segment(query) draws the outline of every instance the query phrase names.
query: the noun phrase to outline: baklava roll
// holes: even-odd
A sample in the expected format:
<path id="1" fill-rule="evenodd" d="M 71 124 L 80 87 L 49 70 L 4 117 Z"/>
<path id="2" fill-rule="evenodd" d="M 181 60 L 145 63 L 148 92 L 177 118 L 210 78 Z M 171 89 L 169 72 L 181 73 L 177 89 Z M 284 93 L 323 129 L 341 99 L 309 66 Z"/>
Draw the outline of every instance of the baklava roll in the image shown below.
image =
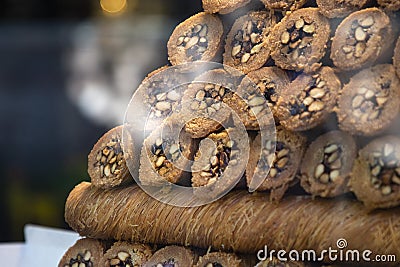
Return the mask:
<path id="1" fill-rule="evenodd" d="M 396 74 L 393 66 L 389 64 L 382 64 L 360 71 L 351 78 L 349 83 L 344 86 L 340 96 L 339 96 L 336 110 L 339 126 L 341 130 L 349 132 L 354 135 L 365 135 L 369 136 L 378 134 L 388 128 L 398 115 L 400 102 L 400 81 Z"/>
<path id="2" fill-rule="evenodd" d="M 284 69 L 299 71 L 304 71 L 308 73 L 316 71 L 321 65 L 320 61 L 324 56 L 328 41 L 330 37 L 330 27 L 329 20 L 320 13 L 318 8 L 303 8 L 287 14 L 273 29 L 269 37 L 271 46 L 271 56 L 274 60 L 277 66 Z"/>
<path id="3" fill-rule="evenodd" d="M 178 244 L 206 249 L 210 247 L 217 251 L 232 251 L 236 253 L 255 254 L 267 244 L 269 249 L 298 250 L 312 249 L 319 253 L 328 247 L 336 247 L 337 240 L 342 238 L 351 241 L 351 248 L 360 251 L 368 249 L 378 254 L 392 254 L 400 258 L 400 248 L 397 241 L 400 237 L 400 216 L 399 209 L 385 210 L 378 210 L 370 212 L 358 201 L 338 198 L 334 201 L 325 199 L 315 199 L 305 196 L 288 196 L 278 203 L 270 203 L 266 194 L 250 194 L 242 190 L 233 191 L 214 202 L 201 206 L 184 208 L 162 203 L 143 192 L 141 188 L 135 185 L 104 190 L 92 186 L 85 181 L 73 189 L 66 201 L 65 218 L 67 223 L 76 231 L 82 235 L 105 239 L 113 239 L 152 244 Z"/>
<path id="4" fill-rule="evenodd" d="M 126 158 L 132 164 L 134 164 L 133 168 L 138 167 L 138 158 L 136 149 L 134 148 L 135 144 L 132 138 L 127 135 L 125 136 L 130 140 L 125 140 L 127 145 L 131 143 L 131 153 L 124 153 L 122 143 L 123 126 L 118 126 L 105 133 L 96 143 L 88 156 L 88 173 L 91 179 L 93 185 L 103 188 L 108 188 L 134 182 L 128 168 Z"/>
<path id="5" fill-rule="evenodd" d="M 101 261 L 101 265 L 96 265 L 94 266 L 117 267 L 126 267 L 143 266 L 149 259 L 152 255 L 152 249 L 147 245 L 135 243 L 131 243 L 123 241 L 117 241 L 109 248 L 103 256 Z"/>
<path id="6" fill-rule="evenodd" d="M 321 135 L 310 144 L 304 155 L 300 170 L 301 174 L 301 185 L 306 191 L 314 196 L 329 197 L 335 197 L 349 191 L 348 184 L 352 169 L 354 160 L 357 154 L 357 147 L 354 138 L 345 132 L 337 131 L 332 131 Z"/>
<path id="7" fill-rule="evenodd" d="M 272 119 L 271 114 L 274 115 L 276 111 L 276 103 L 280 94 L 288 85 L 290 81 L 286 72 L 276 67 L 264 67 L 262 68 L 251 72 L 247 74 L 247 78 L 243 79 L 237 91 L 241 99 L 245 101 L 248 105 L 230 105 L 235 112 L 240 118 L 247 130 L 260 130 L 260 120 L 266 124 L 270 123 Z"/>
<path id="8" fill-rule="evenodd" d="M 177 112 L 180 110 L 183 93 L 186 87 L 184 85 L 188 82 L 192 81 L 198 70 L 195 65 L 190 69 L 186 64 L 174 67 L 164 66 L 149 73 L 136 90 L 135 94 L 131 101 L 135 101 L 130 104 L 126 114 L 126 120 L 130 122 L 132 131 L 142 135 L 134 136 L 135 140 L 143 139 L 143 131 L 147 135 L 161 124 L 167 118 L 173 113 Z"/>
<path id="9" fill-rule="evenodd" d="M 270 57 L 270 53 L 271 51 L 268 37 L 277 21 L 277 17 L 270 12 L 264 11 L 252 11 L 236 20 L 232 26 L 227 36 L 225 43 L 225 51 L 223 55 L 223 63 L 236 69 L 246 74 L 251 71 L 261 68 L 267 61 Z"/>
<path id="10" fill-rule="evenodd" d="M 332 68 L 328 67 L 323 67 L 314 74 L 310 74 L 302 73 L 289 84 L 287 88 L 280 95 L 277 102 L 275 114 L 281 125 L 289 130 L 296 131 L 302 131 L 311 129 L 323 123 L 334 110 L 339 93 L 341 89 L 341 83 L 339 79 L 335 74 Z"/>
<path id="11" fill-rule="evenodd" d="M 291 11 L 299 9 L 308 1 L 306 0 L 261 0 L 261 1 L 265 6 L 267 9 L 274 10 Z"/>
<path id="12" fill-rule="evenodd" d="M 174 65 L 201 60 L 202 61 L 211 61 L 217 58 L 222 50 L 223 25 L 219 17 L 215 15 L 202 12 L 189 18 L 177 26 L 170 37 L 167 45 L 169 61 Z"/>
<path id="13" fill-rule="evenodd" d="M 143 185 L 158 186 L 162 186 L 171 183 L 175 184 L 180 182 L 184 183 L 190 179 L 190 173 L 187 171 L 190 170 L 189 161 L 192 158 L 195 151 L 195 141 L 184 131 L 179 131 L 179 125 L 171 115 L 160 127 L 153 131 L 149 137 L 145 140 L 141 151 L 139 175 L 139 180 Z"/>
<path id="14" fill-rule="evenodd" d="M 330 56 L 335 66 L 344 71 L 359 69 L 373 65 L 386 51 L 392 44 L 393 40 L 392 28 L 390 18 L 381 10 L 377 8 L 368 8 L 359 11 L 353 12 L 341 22 L 337 28 L 334 36 L 332 40 L 331 52 Z"/>
<path id="15" fill-rule="evenodd" d="M 237 184 L 244 173 L 246 164 L 246 155 L 248 155 L 248 150 L 246 154 L 246 149 L 249 145 L 243 137 L 233 128 L 228 128 L 228 129 L 208 135 L 206 140 L 202 140 L 200 143 L 198 152 L 196 153 L 192 167 L 192 184 L 197 195 L 202 194 L 202 197 L 213 197 L 221 194 L 231 189 Z M 212 143 L 209 142 L 211 139 Z"/>
<path id="16" fill-rule="evenodd" d="M 306 143 L 307 139 L 302 135 L 298 133 L 289 131 L 279 125 L 276 130 L 276 139 L 274 145 L 273 141 L 267 138 L 263 147 L 260 132 L 256 137 L 251 144 L 249 161 L 246 168 L 246 177 L 247 183 L 249 186 L 255 173 L 266 178 L 263 182 L 257 189 L 259 191 L 270 191 L 270 201 L 279 201 L 294 180 L 297 172 L 304 152 L 306 147 Z"/>
<path id="17" fill-rule="evenodd" d="M 70 267 L 91 266 L 103 266 L 101 262 L 106 246 L 105 242 L 98 240 L 90 238 L 83 238 L 78 240 L 75 244 L 68 249 L 63 256 L 58 265 L 58 267 Z"/>
<path id="18" fill-rule="evenodd" d="M 396 136 L 383 136 L 373 140 L 362 149 L 360 150 L 353 167 L 353 172 L 349 184 L 351 189 L 359 200 L 363 202 L 366 207 L 371 209 L 395 207 L 400 205 L 400 138 Z"/>
<path id="19" fill-rule="evenodd" d="M 234 77 L 228 72 L 222 69 L 214 69 L 206 72 L 195 79 L 192 83 L 187 86 L 182 101 L 182 118 L 185 122 L 185 131 L 190 134 L 194 138 L 202 138 L 213 132 L 219 130 L 230 119 L 232 110 L 226 103 L 228 99 L 232 100 L 234 92 L 231 90 L 239 84 L 238 77 Z M 240 105 L 246 105 L 243 101 L 233 103 L 229 101 L 231 104 Z"/>

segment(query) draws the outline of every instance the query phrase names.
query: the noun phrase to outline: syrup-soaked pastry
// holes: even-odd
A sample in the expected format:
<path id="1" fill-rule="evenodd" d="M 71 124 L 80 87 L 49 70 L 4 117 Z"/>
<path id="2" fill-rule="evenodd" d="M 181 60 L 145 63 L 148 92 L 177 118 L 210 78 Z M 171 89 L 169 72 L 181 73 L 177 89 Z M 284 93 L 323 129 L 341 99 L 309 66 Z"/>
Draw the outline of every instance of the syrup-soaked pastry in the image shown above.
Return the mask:
<path id="1" fill-rule="evenodd" d="M 147 245 L 135 243 L 131 243 L 123 241 L 118 241 L 113 244 L 111 248 L 107 250 L 102 259 L 101 264 L 97 266 L 114 267 L 126 267 L 143 266 L 149 259 L 152 255 L 152 249 Z"/>
<path id="2" fill-rule="evenodd" d="M 190 178 L 190 173 L 184 170 L 190 166 L 188 166 L 186 160 L 192 158 L 195 151 L 195 141 L 184 131 L 180 131 L 176 132 L 179 127 L 179 125 L 174 116 L 171 116 L 158 128 L 152 132 L 150 136 L 145 140 L 141 151 L 139 175 L 139 180 L 143 185 L 158 186 L 166 185 L 168 183 L 174 183 L 183 182 Z M 181 164 L 185 166 L 181 167 L 180 168 Z M 176 136 L 178 133 L 179 137 Z"/>
<path id="3" fill-rule="evenodd" d="M 246 74 L 251 71 L 261 68 L 267 61 L 270 57 L 270 44 L 268 41 L 268 37 L 272 29 L 277 21 L 277 17 L 270 12 L 264 11 L 252 11 L 236 20 L 233 24 L 227 36 L 225 43 L 225 51 L 223 57 L 223 64 L 233 67 Z"/>
<path id="4" fill-rule="evenodd" d="M 393 38 L 390 18 L 381 10 L 377 8 L 368 8 L 359 11 L 353 12 L 342 21 L 337 28 L 334 36 L 332 40 L 331 52 L 330 56 L 335 66 L 342 70 L 354 70 L 373 65 L 386 51 L 392 44 Z"/>
<path id="5" fill-rule="evenodd" d="M 351 78 L 349 83 L 344 86 L 338 101 L 336 112 L 340 129 L 349 132 L 354 135 L 375 135 L 383 131 L 390 126 L 398 115 L 400 100 L 400 81 L 396 74 L 393 66 L 389 64 L 383 64 L 362 70 Z"/>
<path id="6" fill-rule="evenodd" d="M 337 240 L 341 238 L 351 241 L 351 248 L 358 251 L 370 250 L 378 254 L 392 254 L 400 258 L 400 249 L 398 242 L 400 235 L 400 217 L 399 208 L 387 210 L 378 210 L 368 213 L 368 209 L 359 201 L 342 198 L 333 200 L 320 198 L 314 199 L 309 196 L 287 196 L 278 203 L 271 203 L 266 194 L 250 194 L 243 190 L 234 190 L 214 202 L 201 206 L 183 208 L 163 203 L 148 195 L 138 186 L 120 187 L 104 190 L 92 186 L 85 181 L 73 189 L 66 201 L 65 218 L 68 224 L 81 235 L 105 239 L 115 239 L 154 244 L 177 244 L 206 249 L 210 247 L 216 250 L 255 254 L 266 245 L 271 249 L 296 250 L 300 251 L 313 249 L 320 252 L 328 247 L 336 247 Z M 365 234 L 366 229 L 374 234 Z"/>
<path id="7" fill-rule="evenodd" d="M 303 8 L 287 14 L 273 29 L 269 37 L 271 46 L 271 56 L 274 60 L 276 65 L 283 69 L 299 71 L 304 71 L 308 73 L 316 71 L 321 65 L 320 61 L 324 56 L 328 41 L 330 37 L 330 27 L 329 20 L 319 12 L 319 8 Z"/>
<path id="8" fill-rule="evenodd" d="M 289 131 L 279 125 L 276 130 L 276 135 L 275 146 L 272 140 L 267 139 L 263 141 L 266 142 L 264 146 L 260 143 L 262 142 L 260 132 L 256 137 L 251 144 L 250 151 L 250 158 L 246 168 L 246 176 L 247 184 L 249 185 L 255 172 L 259 172 L 264 175 L 265 179 L 263 183 L 256 189 L 259 191 L 270 191 L 270 201 L 279 201 L 294 180 L 297 172 L 304 152 L 306 147 L 306 143 L 307 139 L 302 135 L 298 133 Z M 261 151 L 261 146 L 265 149 Z"/>
<path id="9" fill-rule="evenodd" d="M 215 144 L 211 145 L 207 140 L 203 140 L 200 142 L 199 149 L 194 158 L 194 162 L 192 166 L 192 186 L 195 187 L 195 193 L 205 195 L 208 197 L 220 194 L 226 191 L 234 186 L 244 173 L 246 163 L 244 158 L 245 148 L 249 145 L 237 132 L 234 128 L 228 128 L 228 129 L 208 135 L 207 138 Z"/>
<path id="10" fill-rule="evenodd" d="M 301 166 L 301 185 L 306 191 L 314 196 L 329 197 L 335 197 L 349 191 L 348 185 L 348 181 L 351 175 L 354 160 L 357 154 L 357 147 L 354 138 L 350 135 L 344 132 L 338 131 L 331 131 L 320 136 L 311 143 L 305 153 Z"/>
<path id="11" fill-rule="evenodd" d="M 131 110 L 127 111 L 127 115 L 132 115 L 128 118 L 132 123 L 132 127 L 135 127 L 135 131 L 141 133 L 145 131 L 149 133 L 157 127 L 174 112 L 179 111 L 182 97 L 185 87 L 179 85 L 191 80 L 193 75 L 193 70 L 185 69 L 185 66 L 177 67 L 164 66 L 149 73 L 136 90 L 135 94 L 137 99 L 138 99 L 136 105 L 132 104 L 130 106 Z"/>
<path id="12" fill-rule="evenodd" d="M 220 54 L 222 47 L 223 25 L 219 17 L 215 15 L 202 12 L 189 18 L 177 26 L 170 37 L 167 45 L 169 60 L 173 66 L 174 65 L 201 60 L 202 61 L 210 61 L 216 58 Z"/>
<path id="13" fill-rule="evenodd" d="M 133 182 L 132 178 L 127 165 L 126 157 L 129 157 L 131 163 L 138 167 L 138 156 L 134 153 L 137 153 L 136 149 L 134 148 L 135 144 L 132 138 L 129 138 L 129 141 L 125 143 L 132 145 L 131 153 L 124 153 L 122 146 L 122 136 L 123 126 L 118 126 L 105 133 L 96 143 L 88 156 L 88 172 L 92 183 L 96 186 L 103 188 L 108 188 Z M 130 136 L 126 135 L 127 139 Z"/>
<path id="14" fill-rule="evenodd" d="M 259 130 L 259 120 L 264 120 L 267 124 L 271 118 L 271 111 L 273 116 L 276 111 L 276 103 L 280 94 L 288 85 L 290 81 L 286 72 L 276 67 L 264 67 L 262 68 L 251 72 L 247 74 L 247 78 L 242 80 L 237 92 L 240 96 L 247 104 L 247 106 L 239 105 L 230 105 L 240 118 L 247 130 Z"/>
<path id="15" fill-rule="evenodd" d="M 234 77 L 226 71 L 222 69 L 215 69 L 206 72 L 195 79 L 186 89 L 182 101 L 182 120 L 185 120 L 185 131 L 190 134 L 194 138 L 202 138 L 213 132 L 218 130 L 230 119 L 232 110 L 226 103 L 228 102 L 232 105 L 247 105 L 242 101 L 232 102 L 233 94 L 232 88 L 236 88 L 239 82 L 238 77 Z M 187 122 L 186 117 L 190 118 Z"/>
<path id="16" fill-rule="evenodd" d="M 78 240 L 75 244 L 68 249 L 63 256 L 58 265 L 58 267 L 89 267 L 102 266 L 101 262 L 106 246 L 106 244 L 102 241 L 90 238 L 83 238 Z"/>
<path id="17" fill-rule="evenodd" d="M 290 130 L 295 131 L 302 131 L 311 129 L 324 122 L 333 111 L 341 88 L 341 83 L 331 67 L 323 67 L 314 74 L 309 74 L 303 73 L 290 83 L 287 88 L 280 95 L 276 107 L 276 112 L 275 114 L 281 125 Z"/>
<path id="18" fill-rule="evenodd" d="M 373 140 L 362 149 L 360 150 L 357 158 L 354 163 L 353 172 L 349 184 L 352 190 L 358 199 L 364 203 L 364 205 L 371 209 L 395 207 L 400 205 L 400 138 L 396 136 L 383 136 Z"/>

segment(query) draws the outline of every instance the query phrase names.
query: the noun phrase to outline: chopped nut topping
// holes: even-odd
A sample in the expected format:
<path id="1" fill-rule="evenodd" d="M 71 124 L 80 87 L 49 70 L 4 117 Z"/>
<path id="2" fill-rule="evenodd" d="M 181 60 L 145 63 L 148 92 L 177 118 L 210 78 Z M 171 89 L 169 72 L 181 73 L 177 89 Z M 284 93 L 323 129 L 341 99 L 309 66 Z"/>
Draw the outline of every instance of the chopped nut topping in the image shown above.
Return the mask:
<path id="1" fill-rule="evenodd" d="M 324 147 L 323 153 L 323 157 L 320 162 L 315 168 L 314 173 L 314 178 L 323 184 L 327 184 L 331 182 L 335 182 L 340 175 L 340 169 L 342 166 L 342 152 L 343 150 L 340 144 L 334 143 L 330 143 Z"/>
<path id="2" fill-rule="evenodd" d="M 224 131 L 217 133 L 213 133 L 208 137 L 214 142 L 216 146 L 215 150 L 210 152 L 206 157 L 208 158 L 207 162 L 201 163 L 205 166 L 201 166 L 202 171 L 199 173 L 203 180 L 196 186 L 207 185 L 214 183 L 220 178 L 228 166 L 229 165 L 234 165 L 238 164 L 238 160 L 239 150 L 236 143 L 232 140 L 230 140 L 228 132 L 224 130 Z"/>
<path id="3" fill-rule="evenodd" d="M 115 136 L 107 143 L 103 149 L 99 151 L 96 157 L 96 161 L 94 164 L 94 166 L 99 168 L 101 177 L 109 177 L 112 175 L 118 175 L 121 171 L 122 166 L 124 162 L 124 157 L 119 137 Z"/>
<path id="4" fill-rule="evenodd" d="M 151 108 L 149 116 L 150 119 L 157 118 L 164 118 L 168 116 L 170 112 L 174 110 L 178 107 L 181 97 L 181 88 L 171 90 L 172 85 L 176 82 L 173 80 L 177 78 L 172 75 L 167 76 L 169 77 L 162 77 L 162 79 L 155 81 L 153 81 L 147 86 L 145 96 L 145 103 Z"/>
<path id="5" fill-rule="evenodd" d="M 370 16 L 362 20 L 354 20 L 351 27 L 350 31 L 346 39 L 346 45 L 342 47 L 342 51 L 346 54 L 346 58 L 350 59 L 353 57 L 360 58 L 364 53 L 366 49 L 366 44 L 370 38 L 370 36 L 372 33 L 371 27 L 374 25 L 374 19 Z"/>
<path id="6" fill-rule="evenodd" d="M 274 147 L 271 141 L 269 139 L 265 145 L 265 148 L 262 154 L 260 159 L 259 164 L 261 163 L 261 167 L 269 167 L 270 165 L 269 178 L 273 178 L 277 177 L 286 170 L 290 160 L 290 148 L 282 142 L 278 141 L 275 146 L 275 153 L 272 153 Z"/>
<path id="7" fill-rule="evenodd" d="M 381 191 L 381 194 L 385 196 L 390 195 L 393 191 L 394 187 L 398 188 L 400 184 L 400 168 L 396 167 L 400 165 L 400 159 L 397 158 L 398 154 L 395 150 L 394 145 L 387 143 L 382 146 L 381 150 L 373 151 L 369 153 L 369 163 L 371 179 L 371 183 L 374 188 Z"/>
<path id="8" fill-rule="evenodd" d="M 369 121 L 378 119 L 388 99 L 388 95 L 389 93 L 388 88 L 381 88 L 381 91 L 373 92 L 375 91 L 362 87 L 357 90 L 357 91 L 352 100 L 351 104 L 353 115 L 360 118 L 363 121 Z"/>
<path id="9" fill-rule="evenodd" d="M 87 250 L 83 253 L 78 253 L 75 258 L 71 258 L 69 262 L 69 264 L 65 264 L 64 267 L 94 267 L 93 264 L 93 262 L 91 260 L 91 252 L 88 250 Z"/>
<path id="10" fill-rule="evenodd" d="M 288 96 L 290 97 L 289 101 L 285 104 L 286 108 L 292 117 L 299 116 L 299 118 L 304 118 L 308 117 L 313 116 L 313 113 L 322 112 L 325 108 L 326 99 L 330 98 L 329 88 L 326 82 L 322 80 L 319 74 L 313 76 L 311 81 L 309 83 L 304 89 L 296 95 Z"/>
<path id="11" fill-rule="evenodd" d="M 231 91 L 229 89 L 225 88 L 220 85 L 214 84 L 204 84 L 195 94 L 194 98 L 189 106 L 193 110 L 202 110 L 210 115 L 220 110 L 222 101 L 225 95 Z"/>
<path id="12" fill-rule="evenodd" d="M 252 55 L 259 53 L 264 46 L 263 38 L 264 40 L 263 31 L 266 26 L 266 21 L 258 21 L 248 20 L 243 26 L 240 30 L 238 30 L 231 44 L 232 46 L 231 56 L 235 59 L 235 65 L 240 63 L 244 64 L 251 60 Z"/>
<path id="13" fill-rule="evenodd" d="M 313 39 L 313 34 L 315 33 L 316 29 L 315 23 L 312 21 L 306 21 L 302 18 L 295 21 L 289 21 L 287 24 L 287 30 L 282 33 L 280 41 L 283 46 L 282 51 L 294 60 L 306 61 L 306 55 L 310 49 L 310 45 Z"/>
<path id="14" fill-rule="evenodd" d="M 180 46 L 184 47 L 186 50 L 186 55 L 193 60 L 200 60 L 202 56 L 202 55 L 206 50 L 208 46 L 208 42 L 207 37 L 208 29 L 207 25 L 196 24 L 185 36 L 180 36 L 177 41 L 177 45 Z"/>
<path id="15" fill-rule="evenodd" d="M 176 160 L 180 157 L 180 145 L 175 143 L 170 143 L 173 141 L 168 139 L 157 138 L 150 148 L 151 156 L 150 154 L 150 159 L 153 163 L 153 166 L 160 175 L 164 175 L 172 165 L 169 159 Z"/>

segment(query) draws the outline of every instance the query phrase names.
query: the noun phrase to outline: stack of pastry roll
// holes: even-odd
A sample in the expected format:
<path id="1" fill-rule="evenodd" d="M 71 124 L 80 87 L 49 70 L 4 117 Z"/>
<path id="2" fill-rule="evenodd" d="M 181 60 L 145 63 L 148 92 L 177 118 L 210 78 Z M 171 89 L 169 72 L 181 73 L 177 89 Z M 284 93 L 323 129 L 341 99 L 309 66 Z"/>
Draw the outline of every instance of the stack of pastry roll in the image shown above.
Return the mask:
<path id="1" fill-rule="evenodd" d="M 328 1 L 278 0 L 202 0 L 203 10 L 187 18 L 173 30 L 167 44 L 169 64 L 157 69 L 146 76 L 136 91 L 129 123 L 115 127 L 100 137 L 88 157 L 88 173 L 91 181 L 81 183 L 72 190 L 66 202 L 65 218 L 70 227 L 84 237 L 65 253 L 58 266 L 65 267 L 99 266 L 204 267 L 235 266 L 320 266 L 327 264 L 342 266 L 350 262 L 333 262 L 326 255 L 316 259 L 291 259 L 285 262 L 275 257 L 261 259 L 258 252 L 266 247 L 271 251 L 314 250 L 318 255 L 328 248 L 338 248 L 337 241 L 345 238 L 350 249 L 400 257 L 400 136 L 399 130 L 400 82 L 400 49 L 399 2 L 387 0 Z M 195 195 L 205 196 L 216 200 L 205 205 L 170 205 L 153 198 L 142 190 L 143 185 L 165 194 L 173 186 L 191 189 Z M 213 62 L 212 68 L 203 70 L 201 62 Z M 375 262 L 356 262 L 360 266 L 374 266 Z M 392 262 L 385 262 L 385 266 L 396 265 Z"/>

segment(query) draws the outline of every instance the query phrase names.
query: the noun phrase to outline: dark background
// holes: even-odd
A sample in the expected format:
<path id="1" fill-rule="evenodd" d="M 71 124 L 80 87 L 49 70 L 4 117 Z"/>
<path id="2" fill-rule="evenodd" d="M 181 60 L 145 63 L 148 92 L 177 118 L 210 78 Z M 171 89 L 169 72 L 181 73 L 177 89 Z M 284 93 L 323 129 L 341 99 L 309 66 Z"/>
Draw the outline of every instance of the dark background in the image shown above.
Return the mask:
<path id="1" fill-rule="evenodd" d="M 63 218 L 64 202 L 71 188 L 82 180 L 88 180 L 87 170 L 87 155 L 99 137 L 109 129 L 122 123 L 126 106 L 134 90 L 148 72 L 167 63 L 166 43 L 175 25 L 201 10 L 201 0 L 127 0 L 127 8 L 115 15 L 103 10 L 99 1 L 65 0 L 2 0 L 0 4 L 0 181 L 0 241 L 23 241 L 23 225 L 31 223 L 54 227 L 67 228 Z"/>

